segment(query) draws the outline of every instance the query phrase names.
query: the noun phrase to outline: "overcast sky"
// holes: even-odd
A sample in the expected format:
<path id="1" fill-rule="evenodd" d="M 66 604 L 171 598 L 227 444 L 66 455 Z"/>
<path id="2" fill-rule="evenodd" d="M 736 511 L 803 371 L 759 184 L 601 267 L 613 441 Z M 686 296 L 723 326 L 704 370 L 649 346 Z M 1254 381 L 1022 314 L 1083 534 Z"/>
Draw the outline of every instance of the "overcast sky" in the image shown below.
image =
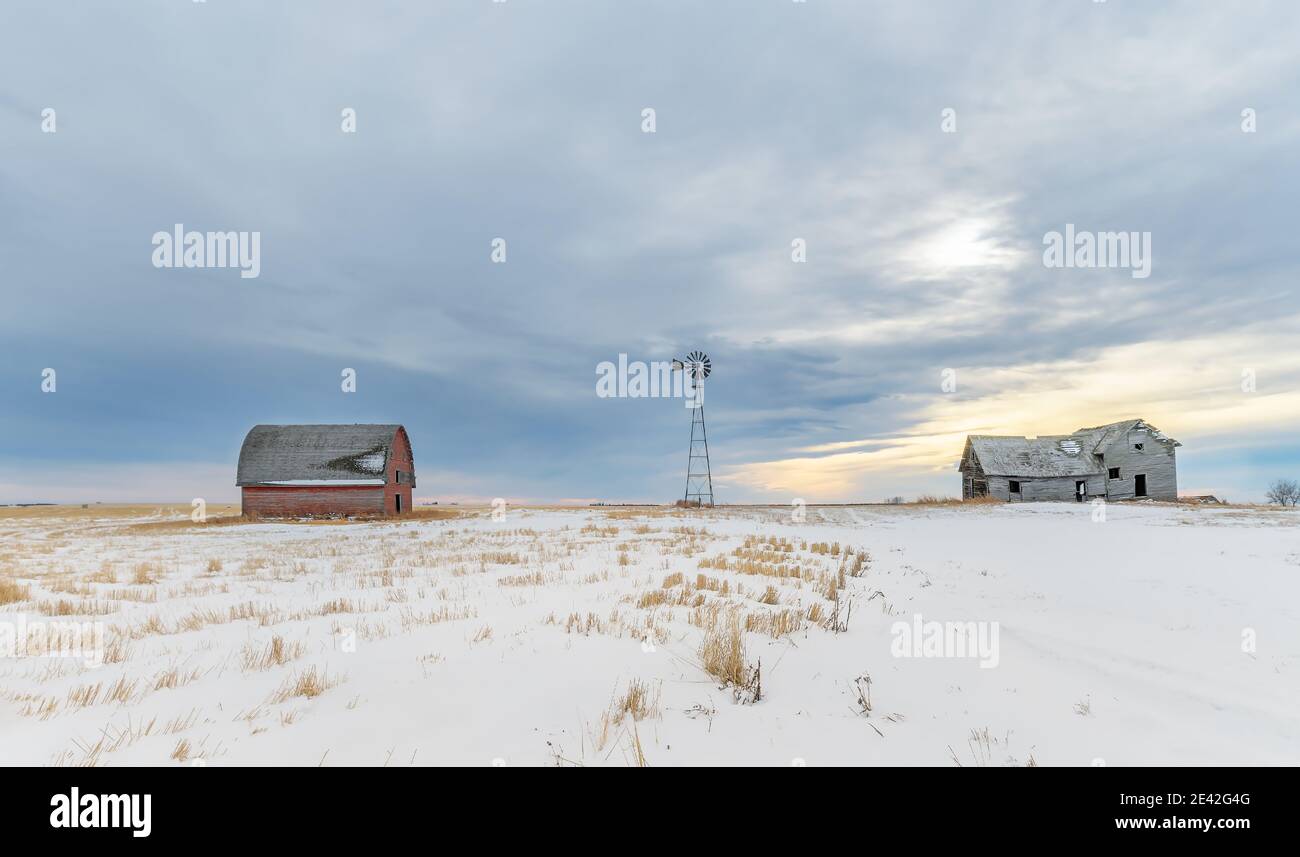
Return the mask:
<path id="1" fill-rule="evenodd" d="M 403 422 L 412 436 L 421 497 L 672 501 L 683 491 L 691 413 L 673 399 L 597 397 L 595 368 L 603 360 L 666 360 L 698 347 L 713 358 L 706 407 L 718 502 L 844 500 L 960 493 L 956 465 L 966 433 L 1049 434 L 1139 416 L 1179 440 L 1179 490 L 1258 500 L 1273 476 L 1300 476 L 1296 198 L 1300 183 L 1300 6 L 1292 2 L 891 1 L 583 2 L 273 3 L 229 0 L 110 3 L 6 0 L 0 17 L 0 502 L 235 499 L 234 465 L 246 429 L 265 422 Z M 180 223 L 190 230 L 260 232 L 261 276 L 221 268 L 155 269 L 151 237 Z M 1068 224 L 1080 230 L 1150 232 L 1152 270 L 1045 268 L 1043 236 Z M 341 392 L 342 369 L 357 370 L 357 392 Z M 492 239 L 506 239 L 506 263 L 492 262 Z M 56 369 L 56 393 L 42 392 L 43 369 Z M 792 261 L 793 240 L 806 241 L 806 262 Z M 355 110 L 356 133 L 343 131 L 343 110 Z M 643 109 L 654 109 L 654 134 L 643 131 Z"/>

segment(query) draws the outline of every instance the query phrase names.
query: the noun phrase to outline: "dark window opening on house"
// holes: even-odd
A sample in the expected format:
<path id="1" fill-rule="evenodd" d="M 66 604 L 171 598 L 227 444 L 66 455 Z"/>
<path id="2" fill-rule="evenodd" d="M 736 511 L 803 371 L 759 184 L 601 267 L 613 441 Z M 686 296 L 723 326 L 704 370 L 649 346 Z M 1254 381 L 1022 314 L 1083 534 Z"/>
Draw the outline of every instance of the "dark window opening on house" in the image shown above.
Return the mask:
<path id="1" fill-rule="evenodd" d="M 1021 490 L 1019 481 L 1011 480 L 1009 483 L 1009 489 L 1010 493 L 1020 493 Z"/>
<path id="2" fill-rule="evenodd" d="M 1146 478 L 1144 474 L 1139 474 L 1135 476 L 1135 496 L 1142 497 L 1147 495 Z"/>
<path id="3" fill-rule="evenodd" d="M 1108 472 L 1108 478 L 1113 480 L 1120 479 L 1120 468 L 1110 468 Z"/>
<path id="4" fill-rule="evenodd" d="M 1135 443 L 1133 446 L 1136 451 L 1141 451 L 1145 448 L 1143 443 Z"/>

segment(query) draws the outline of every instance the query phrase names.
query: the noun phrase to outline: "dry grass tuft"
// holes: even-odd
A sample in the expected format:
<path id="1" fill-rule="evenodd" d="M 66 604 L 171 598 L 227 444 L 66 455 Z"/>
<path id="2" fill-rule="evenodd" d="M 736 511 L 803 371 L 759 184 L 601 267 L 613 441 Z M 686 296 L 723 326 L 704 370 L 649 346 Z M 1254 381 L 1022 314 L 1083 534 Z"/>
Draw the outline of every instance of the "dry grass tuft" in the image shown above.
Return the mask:
<path id="1" fill-rule="evenodd" d="M 31 596 L 30 587 L 26 585 L 20 584 L 6 578 L 0 578 L 0 604 L 5 604 L 21 602 L 30 600 Z"/>
<path id="2" fill-rule="evenodd" d="M 131 701 L 135 694 L 137 684 L 137 680 L 132 680 L 128 681 L 125 676 L 121 676 L 115 683 L 111 685 L 106 693 L 105 700 L 125 704 Z"/>
<path id="3" fill-rule="evenodd" d="M 589 612 L 584 615 L 575 612 L 568 614 L 563 624 L 566 633 L 587 636 L 592 633 L 603 634 L 612 634 L 618 626 L 620 621 L 618 611 L 613 611 L 607 621 L 603 619 L 594 612 Z M 544 624 L 555 625 L 561 624 L 555 615 L 551 614 L 544 620 Z"/>
<path id="4" fill-rule="evenodd" d="M 634 679 L 629 683 L 628 690 L 620 697 L 616 698 L 612 710 L 615 724 L 621 724 L 624 719 L 629 716 L 638 721 L 653 716 L 659 716 L 660 687 L 656 686 L 652 688 L 649 684 L 639 679 Z"/>
<path id="5" fill-rule="evenodd" d="M 540 571 L 514 576 L 504 576 L 497 581 L 499 586 L 541 586 L 545 585 L 547 581 L 545 575 Z"/>
<path id="6" fill-rule="evenodd" d="M 86 707 L 95 704 L 98 700 L 102 687 L 101 682 L 96 684 L 79 686 L 69 691 L 66 701 L 69 708 Z"/>
<path id="7" fill-rule="evenodd" d="M 188 673 L 183 672 L 178 668 L 174 667 L 167 670 L 160 671 L 155 678 L 153 690 L 176 689 L 200 678 L 202 674 L 201 670 L 195 669 Z"/>
<path id="8" fill-rule="evenodd" d="M 260 649 L 250 643 L 245 646 L 241 655 L 241 665 L 244 672 L 265 670 L 278 666 L 282 666 L 302 656 L 305 647 L 300 643 L 287 643 L 283 637 L 275 635 L 267 645 Z"/>
<path id="9" fill-rule="evenodd" d="M 138 640 L 151 635 L 159 635 L 167 633 L 167 629 L 159 615 L 153 614 L 139 624 L 128 626 L 127 632 L 131 640 Z"/>
<path id="10" fill-rule="evenodd" d="M 117 611 L 117 605 L 105 602 L 98 602 L 91 600 L 71 601 L 64 598 L 57 601 L 50 601 L 42 602 L 38 608 L 43 614 L 53 616 L 100 615 Z"/>
<path id="11" fill-rule="evenodd" d="M 805 617 L 796 609 L 784 609 L 778 611 L 770 612 L 750 613 L 745 616 L 744 627 L 746 631 L 760 633 L 775 638 L 795 634 L 804 630 L 806 626 Z"/>
<path id="12" fill-rule="evenodd" d="M 187 762 L 191 757 L 192 749 L 189 741 L 181 737 L 169 757 L 181 763 Z"/>
<path id="13" fill-rule="evenodd" d="M 341 683 L 341 679 L 331 678 L 325 669 L 318 670 L 314 665 L 291 677 L 278 689 L 270 697 L 270 703 L 282 703 L 298 697 L 312 699 L 322 694 L 327 690 Z"/>
<path id="14" fill-rule="evenodd" d="M 729 621 L 712 630 L 706 632 L 698 653 L 704 670 L 720 682 L 723 687 L 730 687 L 737 701 L 748 703 L 758 702 L 761 698 L 761 660 L 753 668 L 747 663 L 743 631 L 738 620 L 733 616 Z"/>
<path id="15" fill-rule="evenodd" d="M 136 564 L 133 569 L 132 582 L 137 585 L 144 585 L 157 583 L 162 573 L 161 564 L 145 562 Z"/>
<path id="16" fill-rule="evenodd" d="M 597 751 L 602 750 L 608 743 L 613 734 L 625 721 L 630 719 L 632 724 L 650 717 L 660 717 L 659 701 L 660 697 L 660 688 L 639 679 L 633 679 L 629 684 L 627 690 L 620 696 L 615 687 L 615 693 L 607 710 L 602 713 L 598 729 L 590 735 L 591 741 Z"/>
<path id="17" fill-rule="evenodd" d="M 129 646 L 129 637 L 120 634 L 116 634 L 106 643 L 103 661 L 106 663 L 121 663 L 126 661 L 131 655 L 131 650 Z"/>
<path id="18" fill-rule="evenodd" d="M 963 500 L 959 498 L 930 495 L 920 495 L 915 500 L 905 504 L 912 506 L 950 506 L 999 504 L 1005 502 L 997 498 L 987 495 Z"/>
<path id="19" fill-rule="evenodd" d="M 437 609 L 419 610 L 403 608 L 399 614 L 399 618 L 402 629 L 407 632 L 419 627 L 451 621 L 473 618 L 477 615 L 477 611 L 470 607 L 453 610 L 446 604 Z"/>

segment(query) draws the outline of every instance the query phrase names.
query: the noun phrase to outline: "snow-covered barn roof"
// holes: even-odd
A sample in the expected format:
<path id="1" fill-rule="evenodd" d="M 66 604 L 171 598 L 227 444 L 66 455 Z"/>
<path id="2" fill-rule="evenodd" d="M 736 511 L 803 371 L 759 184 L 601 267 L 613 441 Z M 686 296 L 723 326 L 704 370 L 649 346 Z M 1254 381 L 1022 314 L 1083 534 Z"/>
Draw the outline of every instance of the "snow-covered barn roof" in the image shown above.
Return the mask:
<path id="1" fill-rule="evenodd" d="M 381 485 L 386 483 L 388 460 L 398 432 L 406 432 L 401 425 L 353 424 L 349 425 L 257 425 L 250 430 L 241 448 L 237 472 L 237 485 L 278 485 L 295 486 L 328 484 Z"/>
<path id="2" fill-rule="evenodd" d="M 1082 446 L 1080 439 L 1067 435 L 1032 438 L 1009 436 L 970 436 L 968 440 L 983 472 L 988 475 L 1036 477 L 1081 476 L 1099 473 L 1101 466 L 1095 454 Z"/>
<path id="3" fill-rule="evenodd" d="M 1083 476 L 1098 474 L 1106 467 L 1100 455 L 1116 441 L 1125 438 L 1133 431 L 1147 432 L 1154 441 L 1180 445 L 1139 418 L 1095 427 L 1082 428 L 1068 435 L 1042 436 L 1038 437 L 975 435 L 968 436 L 968 451 L 976 457 L 984 474 L 1025 478 Z"/>

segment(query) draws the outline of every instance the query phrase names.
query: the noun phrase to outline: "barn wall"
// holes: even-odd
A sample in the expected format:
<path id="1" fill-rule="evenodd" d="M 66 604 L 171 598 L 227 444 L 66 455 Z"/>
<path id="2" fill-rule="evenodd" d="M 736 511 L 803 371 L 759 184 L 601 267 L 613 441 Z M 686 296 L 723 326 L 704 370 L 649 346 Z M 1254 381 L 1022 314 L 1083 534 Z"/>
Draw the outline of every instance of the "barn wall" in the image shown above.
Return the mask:
<path id="1" fill-rule="evenodd" d="M 1165 443 L 1154 440 L 1147 431 L 1130 432 L 1128 437 L 1119 439 L 1104 451 L 1104 466 L 1108 468 L 1120 467 L 1120 479 L 1107 481 L 1108 497 L 1113 500 L 1134 499 L 1136 474 L 1146 474 L 1147 497 L 1162 500 L 1175 500 L 1177 496 L 1176 463 L 1175 448 L 1172 443 Z M 1145 446 L 1141 452 L 1133 448 L 1133 443 L 1141 443 Z"/>
<path id="2" fill-rule="evenodd" d="M 1116 440 L 1105 450 L 1099 473 L 1084 477 L 1067 477 L 1019 478 L 1021 493 L 1012 496 L 1008 484 L 1014 477 L 985 475 L 968 438 L 960 466 L 963 499 L 971 499 L 976 480 L 986 483 L 988 496 L 1009 501 L 1075 501 L 1075 480 L 1086 479 L 1089 499 L 1103 497 L 1113 500 L 1129 500 L 1135 497 L 1135 476 L 1141 474 L 1146 476 L 1147 497 L 1159 500 L 1177 500 L 1176 447 L 1172 441 L 1157 440 L 1148 430 L 1139 428 Z M 1120 478 L 1109 480 L 1108 469 L 1120 468 Z M 1144 445 L 1142 450 L 1133 449 L 1136 442 Z"/>
<path id="3" fill-rule="evenodd" d="M 1010 500 L 1009 487 L 1009 481 L 1007 478 L 998 476 L 985 476 L 988 483 L 988 495 L 1005 501 Z"/>
<path id="4" fill-rule="evenodd" d="M 384 486 L 332 486 L 310 487 L 251 486 L 242 488 L 242 510 L 244 514 L 266 517 L 288 517 L 342 515 L 379 515 L 384 513 L 386 494 Z"/>
<path id="5" fill-rule="evenodd" d="M 972 454 L 969 439 L 960 466 L 962 477 L 962 500 L 969 500 L 976 496 L 975 491 L 975 481 L 987 480 L 977 458 Z"/>
<path id="6" fill-rule="evenodd" d="M 413 457 L 406 431 L 398 429 L 391 450 L 387 467 L 387 484 L 384 490 L 383 506 L 385 514 L 397 514 L 396 497 L 401 496 L 403 513 L 411 511 L 412 505 L 412 485 L 408 483 L 398 484 L 396 475 L 398 470 L 414 475 Z"/>
<path id="7" fill-rule="evenodd" d="M 1009 502 L 1061 501 L 1072 502 L 1076 499 L 1076 480 L 1087 481 L 1088 499 L 1104 496 L 1105 480 L 1101 475 L 1020 479 L 1020 493 L 1013 495 L 1010 491 L 1011 477 L 981 475 L 975 478 L 986 479 L 988 486 L 988 495 Z M 971 473 L 963 473 L 963 499 L 970 499 L 969 487 Z"/>
<path id="8" fill-rule="evenodd" d="M 1072 502 L 1076 500 L 1076 482 L 1081 480 L 1087 483 L 1088 499 L 1104 496 L 1105 480 L 1101 475 L 1057 477 L 1019 480 L 1021 489 L 1018 499 L 1026 502 L 1041 501 L 1065 501 Z M 1008 490 L 1007 486 L 1002 490 Z"/>

